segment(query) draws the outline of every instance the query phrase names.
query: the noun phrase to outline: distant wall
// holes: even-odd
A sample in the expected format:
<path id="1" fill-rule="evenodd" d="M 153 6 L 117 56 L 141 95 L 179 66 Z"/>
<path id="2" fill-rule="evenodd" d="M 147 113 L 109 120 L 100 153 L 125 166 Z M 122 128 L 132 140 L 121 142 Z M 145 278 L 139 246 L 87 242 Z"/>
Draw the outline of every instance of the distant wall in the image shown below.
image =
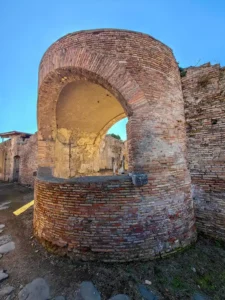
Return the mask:
<path id="1" fill-rule="evenodd" d="M 3 180 L 8 181 L 10 177 L 11 163 L 11 140 L 8 140 L 0 144 L 0 180 Z"/>
<path id="2" fill-rule="evenodd" d="M 26 184 L 33 185 L 36 174 L 37 168 L 37 134 L 34 134 L 24 143 L 20 150 L 20 155 L 21 159 L 20 164 L 21 162 L 20 169 L 20 181 L 22 184 Z"/>
<path id="3" fill-rule="evenodd" d="M 24 138 L 19 136 L 14 136 L 10 139 L 0 144 L 0 180 L 9 181 L 14 181 L 14 158 L 15 156 L 19 157 L 19 183 L 33 186 L 36 174 L 37 168 L 37 133 L 28 138 Z M 99 151 L 100 153 L 100 160 L 97 155 L 96 163 L 102 171 L 93 175 L 101 175 L 103 171 L 107 175 L 112 175 L 112 158 L 114 158 L 117 162 L 119 168 L 122 156 L 125 152 L 124 146 L 124 142 L 107 135 L 102 141 Z"/>
<path id="4" fill-rule="evenodd" d="M 19 159 L 19 178 L 18 183 L 32 185 L 34 184 L 35 173 L 37 169 L 37 156 L 36 158 L 37 150 L 37 135 L 35 134 L 29 138 L 25 138 L 18 136 L 14 136 L 10 139 L 0 144 L 0 180 L 9 181 L 14 181 L 14 172 L 15 174 L 14 165 L 14 158 L 16 155 Z"/>
<path id="5" fill-rule="evenodd" d="M 186 76 L 182 78 L 182 85 L 185 104 L 185 110 L 187 129 L 188 141 L 187 145 L 188 149 L 188 159 L 192 182 L 192 190 L 195 208 L 195 212 L 198 230 L 208 235 L 219 238 L 225 239 L 225 68 L 220 68 L 220 65 L 213 65 L 207 64 L 199 67 L 194 67 L 188 68 Z"/>
<path id="6" fill-rule="evenodd" d="M 116 139 L 109 135 L 105 135 L 107 136 L 102 140 L 100 147 L 100 152 L 99 159 L 100 157 L 99 166 L 100 170 L 112 170 L 112 161 L 114 158 L 114 160 L 119 168 L 121 163 L 124 146 L 124 142 L 120 140 Z"/>

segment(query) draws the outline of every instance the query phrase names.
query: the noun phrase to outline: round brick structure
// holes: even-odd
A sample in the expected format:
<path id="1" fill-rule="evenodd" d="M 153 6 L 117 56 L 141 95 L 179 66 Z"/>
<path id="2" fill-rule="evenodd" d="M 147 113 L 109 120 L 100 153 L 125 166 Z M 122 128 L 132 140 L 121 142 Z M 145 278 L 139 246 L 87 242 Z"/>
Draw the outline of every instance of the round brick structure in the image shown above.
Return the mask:
<path id="1" fill-rule="evenodd" d="M 183 99 L 179 71 L 171 49 L 155 39 L 145 34 L 123 30 L 99 29 L 68 34 L 53 44 L 44 55 L 41 62 L 39 72 L 38 111 L 38 172 L 35 187 L 34 224 L 35 234 L 42 243 L 59 253 L 86 260 L 99 259 L 107 261 L 125 261 L 150 258 L 161 256 L 194 242 L 196 238 L 193 207 L 190 190 L 190 177 L 186 160 L 186 140 Z M 100 141 L 112 124 L 125 116 L 128 116 L 127 134 L 129 175 L 117 176 L 88 176 L 98 171 L 98 166 L 94 162 Z"/>

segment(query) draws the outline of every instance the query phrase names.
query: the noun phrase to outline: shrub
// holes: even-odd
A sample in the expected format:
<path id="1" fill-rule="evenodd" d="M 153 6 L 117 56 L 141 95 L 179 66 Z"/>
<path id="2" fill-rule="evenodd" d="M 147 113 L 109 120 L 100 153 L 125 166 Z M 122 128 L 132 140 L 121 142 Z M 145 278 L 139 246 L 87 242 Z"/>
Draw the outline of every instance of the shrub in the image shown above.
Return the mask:
<path id="1" fill-rule="evenodd" d="M 112 133 L 113 134 L 108 134 L 111 136 L 116 139 L 121 140 L 121 139 L 120 135 L 119 135 Z"/>

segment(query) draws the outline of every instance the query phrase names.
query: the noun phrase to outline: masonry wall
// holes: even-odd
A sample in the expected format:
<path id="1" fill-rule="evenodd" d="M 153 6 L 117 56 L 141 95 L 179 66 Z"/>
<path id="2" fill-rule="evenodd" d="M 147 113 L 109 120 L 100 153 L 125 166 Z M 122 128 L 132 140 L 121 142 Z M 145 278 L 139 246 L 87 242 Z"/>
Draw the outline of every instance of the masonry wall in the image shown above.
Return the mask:
<path id="1" fill-rule="evenodd" d="M 7 141 L 0 143 L 0 180 L 7 181 L 10 179 L 11 171 L 11 140 L 7 140 Z"/>
<path id="2" fill-rule="evenodd" d="M 17 156 L 19 157 L 19 183 L 34 186 L 34 180 L 36 175 L 37 167 L 37 134 L 33 134 L 30 138 L 25 138 L 18 136 L 14 136 L 10 139 L 0 144 L 0 179 L 6 181 L 14 181 L 14 157 Z"/>
<path id="3" fill-rule="evenodd" d="M 27 184 L 33 186 L 37 171 L 37 134 L 34 134 L 28 139 L 26 141 L 22 146 L 21 144 L 20 153 L 20 182 L 23 184 Z"/>
<path id="4" fill-rule="evenodd" d="M 107 245 L 115 248 L 109 260 L 130 260 L 143 257 L 153 257 L 189 244 L 196 240 L 194 213 L 190 190 L 191 181 L 186 159 L 186 134 L 183 98 L 179 70 L 171 49 L 148 35 L 130 31 L 105 29 L 79 32 L 67 35 L 54 43 L 44 55 L 39 68 L 38 123 L 38 172 L 35 195 L 34 224 L 36 235 L 43 243 L 47 241 L 69 253 L 72 249 L 77 256 L 89 259 L 93 251 L 97 252 L 95 257 L 108 258 Z M 127 178 L 128 183 L 112 184 L 111 180 L 105 182 L 104 178 L 97 178 L 97 184 L 92 184 L 86 176 L 87 184 L 78 184 L 76 180 L 70 181 L 70 175 L 60 176 L 55 172 L 57 160 L 54 149 L 57 145 L 58 127 L 57 101 L 61 100 L 61 91 L 66 90 L 74 81 L 78 87 L 79 81 L 86 81 L 102 87 L 113 95 L 121 105 L 128 119 L 127 134 L 128 171 L 133 178 Z M 102 132 L 107 132 L 111 120 L 105 120 L 95 140 L 102 136 Z M 117 243 L 110 237 L 118 223 L 117 237 L 122 240 Z M 68 228 L 68 222 L 74 213 L 78 223 Z M 80 245 L 90 243 L 88 250 L 80 249 Z M 131 213 L 128 208 L 133 206 L 133 201 L 139 203 Z M 83 121 L 82 114 L 77 125 L 78 132 Z M 97 249 L 96 240 L 102 240 L 102 247 Z M 81 231 L 74 236 L 77 226 Z M 83 146 L 89 146 L 83 139 Z M 111 109 L 109 99 L 107 108 Z M 100 112 L 105 113 L 99 105 Z M 70 156 L 66 152 L 67 161 Z M 61 197 L 56 199 L 59 192 Z M 91 101 L 89 106 L 94 107 Z"/>
<path id="5" fill-rule="evenodd" d="M 152 198 L 149 202 L 149 196 L 158 193 L 158 188 L 150 181 L 148 185 L 141 187 L 135 187 L 127 174 L 120 176 L 96 177 L 85 177 L 81 179 L 61 180 L 56 178 L 46 179 L 37 178 L 35 189 L 35 204 L 34 229 L 36 235 L 47 248 L 62 255 L 66 254 L 71 257 L 85 260 L 100 259 L 107 261 L 124 261 L 151 258 L 164 255 L 179 248 L 184 247 L 194 241 L 194 226 L 190 224 L 192 230 L 187 230 L 187 224 L 181 220 L 189 220 L 191 209 L 184 209 L 184 204 L 179 197 L 175 198 L 173 194 L 176 187 L 172 190 L 168 190 L 167 194 L 171 199 L 171 204 L 165 208 L 162 200 Z M 188 187 L 183 184 L 181 188 L 188 193 Z"/>
<path id="6" fill-rule="evenodd" d="M 199 231 L 216 238 L 221 238 L 225 240 L 225 68 L 221 68 L 220 65 L 213 65 L 207 64 L 199 67 L 194 67 L 188 68 L 186 76 L 182 78 L 182 85 L 185 104 L 185 111 L 187 128 L 188 142 L 187 141 L 189 168 L 191 173 L 192 185 L 192 191 L 194 202 L 197 227 Z"/>
<path id="7" fill-rule="evenodd" d="M 120 167 L 121 162 L 124 151 L 125 146 L 123 141 L 116 139 L 109 135 L 106 135 L 106 136 L 100 145 L 100 153 L 99 157 L 100 161 L 99 162 L 99 167 L 101 171 L 102 172 L 113 169 L 113 165 L 112 160 L 114 159 L 118 168 Z"/>
<path id="8" fill-rule="evenodd" d="M 13 181 L 14 156 L 19 156 L 20 160 L 19 169 L 19 181 L 21 184 L 25 184 L 33 186 L 37 171 L 37 134 L 35 134 L 25 139 L 21 137 L 15 136 L 13 138 L 2 143 L 0 143 L 0 180 L 9 181 Z M 97 159 L 96 163 L 102 171 L 94 175 L 101 175 L 102 173 L 108 175 L 112 175 L 112 157 L 117 161 L 118 168 L 119 167 L 123 155 L 125 155 L 124 142 L 107 135 L 102 141 L 99 151 L 100 155 Z"/>

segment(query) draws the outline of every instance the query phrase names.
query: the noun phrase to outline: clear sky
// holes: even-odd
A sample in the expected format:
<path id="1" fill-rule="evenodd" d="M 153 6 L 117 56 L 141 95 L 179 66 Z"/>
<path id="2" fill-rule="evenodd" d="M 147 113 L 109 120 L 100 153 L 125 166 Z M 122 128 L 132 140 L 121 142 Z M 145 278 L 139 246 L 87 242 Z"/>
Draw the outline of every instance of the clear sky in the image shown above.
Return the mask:
<path id="1" fill-rule="evenodd" d="M 38 65 L 44 52 L 52 43 L 65 34 L 82 29 L 107 28 L 117 28 L 135 30 L 149 34 L 163 42 L 172 48 L 176 58 L 182 67 L 210 62 L 214 64 L 219 62 L 223 67 L 225 63 L 225 0 L 82 0 L 40 0 L 36 1 L 26 0 L 0 0 L 0 26 L 1 30 L 0 57 L 0 132 L 15 130 L 34 133 L 37 129 L 36 122 L 37 88 Z M 125 120 L 115 126 L 113 131 L 125 138 Z"/>

